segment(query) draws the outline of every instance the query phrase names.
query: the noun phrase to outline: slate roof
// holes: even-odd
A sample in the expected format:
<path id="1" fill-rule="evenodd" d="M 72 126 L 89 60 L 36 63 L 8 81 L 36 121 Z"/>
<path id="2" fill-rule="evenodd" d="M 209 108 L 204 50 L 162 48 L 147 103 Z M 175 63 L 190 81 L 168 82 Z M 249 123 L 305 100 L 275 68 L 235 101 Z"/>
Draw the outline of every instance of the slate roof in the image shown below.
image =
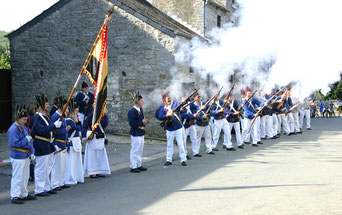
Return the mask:
<path id="1" fill-rule="evenodd" d="M 171 17 L 166 14 L 155 7 L 145 0 L 110 0 L 113 4 L 129 13 L 137 18 L 170 36 L 173 37 L 178 34 L 190 38 L 196 36 L 203 38 L 189 28 L 178 22 Z M 53 13 L 61 9 L 61 8 L 72 0 L 60 0 L 42 13 L 16 30 L 7 35 L 9 39 L 13 38 L 19 35 L 44 19 Z"/>

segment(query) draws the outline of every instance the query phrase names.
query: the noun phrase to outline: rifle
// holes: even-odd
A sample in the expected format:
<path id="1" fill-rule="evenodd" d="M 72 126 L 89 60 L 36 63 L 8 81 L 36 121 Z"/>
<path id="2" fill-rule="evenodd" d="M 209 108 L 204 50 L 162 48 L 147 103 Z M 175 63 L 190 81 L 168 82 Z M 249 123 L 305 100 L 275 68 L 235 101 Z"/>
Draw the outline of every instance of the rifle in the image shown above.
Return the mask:
<path id="1" fill-rule="evenodd" d="M 205 114 L 209 114 L 209 113 L 213 106 L 215 104 L 218 97 L 223 87 L 221 87 L 221 88 L 217 94 L 215 96 L 212 103 L 211 104 L 205 113 Z M 205 124 L 209 119 L 208 117 L 207 119 L 203 119 L 202 126 L 205 126 Z"/>
<path id="2" fill-rule="evenodd" d="M 277 109 L 280 109 L 281 106 L 283 101 L 284 101 L 286 94 L 288 90 L 286 90 L 283 95 L 285 96 L 281 98 L 277 107 Z"/>
<path id="3" fill-rule="evenodd" d="M 297 107 L 301 104 L 299 103 L 297 104 L 292 107 L 286 112 L 285 113 L 286 116 L 291 112 Z"/>
<path id="4" fill-rule="evenodd" d="M 253 124 L 256 119 L 261 113 L 265 107 L 267 107 L 269 102 L 276 96 L 281 92 L 279 91 L 275 94 L 265 102 L 264 106 L 260 108 L 262 109 L 258 110 L 251 122 L 251 125 L 253 125 Z"/>
<path id="5" fill-rule="evenodd" d="M 216 93 L 203 105 L 194 115 L 197 115 L 205 109 L 210 102 L 214 99 L 215 99 L 216 95 L 219 94 L 222 89 L 222 88 Z M 195 118 L 194 118 L 190 120 L 189 123 L 190 125 L 194 125 L 193 124 L 195 120 Z"/>
<path id="6" fill-rule="evenodd" d="M 237 82 L 234 82 L 230 90 L 225 99 L 225 101 L 223 105 L 222 106 L 223 109 L 228 103 L 229 98 L 232 92 L 232 90 L 233 90 L 236 83 Z M 224 114 L 224 112 L 221 112 L 219 116 L 219 119 L 222 119 Z"/>
<path id="7" fill-rule="evenodd" d="M 171 111 L 174 113 L 177 111 L 189 101 L 192 97 L 194 95 L 197 93 L 199 89 L 195 89 L 192 93 L 175 108 Z M 167 117 L 164 121 L 160 123 L 160 126 L 163 127 L 167 124 L 168 124 L 172 117 Z"/>
<path id="8" fill-rule="evenodd" d="M 239 116 L 243 119 L 244 119 L 243 114 L 242 116 L 241 111 L 244 107 L 250 100 L 252 98 L 254 98 L 252 97 L 256 94 L 257 90 L 255 91 L 254 92 L 251 96 L 251 97 L 248 98 L 244 104 L 242 104 L 238 111 L 239 112 L 240 112 Z"/>
<path id="9" fill-rule="evenodd" d="M 182 107 L 183 109 L 187 107 L 196 101 L 194 100 L 192 100 L 192 101 L 188 103 Z"/>

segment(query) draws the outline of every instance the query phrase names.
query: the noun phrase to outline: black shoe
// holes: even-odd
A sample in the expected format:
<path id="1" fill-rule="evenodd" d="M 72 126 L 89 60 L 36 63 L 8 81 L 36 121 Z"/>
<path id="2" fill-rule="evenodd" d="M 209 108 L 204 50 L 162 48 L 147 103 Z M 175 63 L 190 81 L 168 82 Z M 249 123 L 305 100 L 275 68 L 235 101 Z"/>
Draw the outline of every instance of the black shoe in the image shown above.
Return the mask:
<path id="1" fill-rule="evenodd" d="M 141 171 L 147 171 L 147 168 L 141 166 L 142 167 L 137 168 Z"/>
<path id="2" fill-rule="evenodd" d="M 36 196 L 28 194 L 29 195 L 24 198 L 19 198 L 19 199 L 24 201 L 27 200 L 36 200 Z"/>
<path id="3" fill-rule="evenodd" d="M 130 172 L 135 173 L 140 173 L 140 170 L 137 168 L 133 168 L 135 169 L 131 169 Z"/>
<path id="4" fill-rule="evenodd" d="M 278 138 L 282 135 L 278 134 L 274 137 Z"/>
<path id="5" fill-rule="evenodd" d="M 243 144 L 248 144 L 246 145 L 250 144 L 250 142 L 246 142 Z"/>
<path id="6" fill-rule="evenodd" d="M 300 131 L 296 133 L 301 134 L 304 132 Z"/>
<path id="7" fill-rule="evenodd" d="M 262 140 L 266 140 L 266 138 L 261 138 Z"/>
<path id="8" fill-rule="evenodd" d="M 69 188 L 71 186 L 64 184 L 66 185 L 64 185 L 59 188 L 66 189 L 64 188 Z"/>
<path id="9" fill-rule="evenodd" d="M 244 149 L 244 146 L 240 145 L 242 146 L 238 146 L 239 149 Z"/>
<path id="10" fill-rule="evenodd" d="M 311 128 L 307 128 L 307 130 L 313 130 Z"/>
<path id="11" fill-rule="evenodd" d="M 16 197 L 12 199 L 11 198 L 11 203 L 14 204 L 24 204 L 24 201 L 17 197 Z"/>
<path id="12" fill-rule="evenodd" d="M 222 148 L 225 149 L 227 148 L 224 144 Z"/>
<path id="13" fill-rule="evenodd" d="M 226 151 L 236 151 L 236 149 L 234 148 L 227 148 Z"/>
<path id="14" fill-rule="evenodd" d="M 57 194 L 57 191 L 53 190 L 51 190 L 46 193 L 50 194 Z"/>
<path id="15" fill-rule="evenodd" d="M 201 157 L 203 156 L 199 154 L 195 154 L 194 157 Z"/>
<path id="16" fill-rule="evenodd" d="M 264 144 L 260 141 L 258 141 L 257 144 Z"/>
<path id="17" fill-rule="evenodd" d="M 172 162 L 166 161 L 164 165 L 165 166 L 173 165 L 172 164 Z"/>
<path id="18" fill-rule="evenodd" d="M 187 166 L 186 162 L 184 161 L 180 164 L 183 166 Z"/>
<path id="19" fill-rule="evenodd" d="M 61 191 L 63 189 L 60 187 L 58 187 L 52 190 L 58 191 Z"/>
<path id="20" fill-rule="evenodd" d="M 211 150 L 213 151 L 219 151 L 216 147 Z"/>
<path id="21" fill-rule="evenodd" d="M 258 144 L 252 144 L 253 147 L 259 147 Z"/>
<path id="22" fill-rule="evenodd" d="M 269 139 L 278 139 L 276 138 L 278 137 L 274 136 Z"/>
<path id="23" fill-rule="evenodd" d="M 207 153 L 208 154 L 214 155 L 215 154 L 212 150 L 211 152 Z"/>
<path id="24" fill-rule="evenodd" d="M 186 156 L 187 160 L 191 160 L 192 158 L 188 155 Z"/>
<path id="25" fill-rule="evenodd" d="M 47 197 L 50 195 L 46 192 L 42 192 L 42 193 L 35 194 L 35 196 L 43 197 Z"/>

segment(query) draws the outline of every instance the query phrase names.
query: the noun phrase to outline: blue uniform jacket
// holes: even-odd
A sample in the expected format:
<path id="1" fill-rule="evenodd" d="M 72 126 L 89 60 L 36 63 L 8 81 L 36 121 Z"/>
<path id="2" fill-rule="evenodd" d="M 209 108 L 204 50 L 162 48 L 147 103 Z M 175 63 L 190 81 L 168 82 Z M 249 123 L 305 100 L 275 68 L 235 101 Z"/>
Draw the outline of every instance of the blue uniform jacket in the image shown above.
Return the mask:
<path id="1" fill-rule="evenodd" d="M 169 131 L 174 131 L 179 129 L 182 128 L 182 125 L 180 121 L 178 120 L 182 120 L 180 118 L 180 114 L 179 109 L 172 117 L 170 121 L 174 122 L 169 124 L 171 125 L 165 125 L 165 129 Z M 166 115 L 169 110 L 165 110 L 167 109 L 164 107 L 162 108 L 160 108 L 159 113 L 158 119 L 161 121 L 167 120 L 166 119 Z M 171 109 L 175 108 L 181 103 L 177 101 L 176 101 L 171 105 Z M 178 119 L 176 116 L 177 113 Z"/>
<path id="2" fill-rule="evenodd" d="M 255 113 L 258 111 L 257 107 L 260 106 L 260 102 L 257 98 L 253 97 L 248 103 L 248 104 L 245 105 L 243 109 L 244 109 L 244 117 L 249 119 L 253 119 L 255 117 Z M 247 100 L 244 100 L 244 104 L 246 101 Z"/>
<path id="3" fill-rule="evenodd" d="M 52 134 L 53 132 L 56 128 L 52 121 L 51 120 L 47 115 L 43 115 L 40 113 L 36 113 L 32 118 L 32 122 L 35 123 L 33 130 L 34 135 L 36 136 L 33 141 L 33 145 L 35 150 L 35 155 L 37 156 L 41 156 L 46 155 L 52 153 L 56 150 L 53 144 L 48 141 L 37 139 L 37 136 L 44 137 L 42 138 L 47 138 L 49 141 L 51 137 L 52 139 Z"/>
<path id="4" fill-rule="evenodd" d="M 211 114 L 211 115 L 215 117 L 214 118 L 215 120 L 219 120 L 220 113 L 219 112 L 219 111 L 222 107 L 224 103 L 224 101 L 220 99 L 219 101 L 218 99 L 218 103 L 217 101 L 212 109 Z M 226 118 L 226 115 L 223 111 L 223 115 L 222 119 Z"/>
<path id="5" fill-rule="evenodd" d="M 67 125 L 65 121 L 65 119 L 63 119 L 62 122 L 62 124 L 60 128 L 58 128 L 54 139 L 54 144 L 58 146 L 60 148 L 65 148 L 67 146 L 68 132 L 66 129 Z M 53 123 L 57 121 L 61 116 L 57 111 L 51 116 L 51 119 Z"/>
<path id="6" fill-rule="evenodd" d="M 29 158 L 30 154 L 34 154 L 34 150 L 32 142 L 28 142 L 28 140 L 25 136 L 29 135 L 28 129 L 24 126 L 20 126 L 19 124 L 15 123 L 13 123 L 7 132 L 7 136 L 10 149 L 11 147 L 10 153 L 10 157 L 14 159 L 24 159 Z M 28 152 L 24 152 L 16 149 L 19 149 L 28 150 Z"/>
<path id="7" fill-rule="evenodd" d="M 65 121 L 67 126 L 71 126 L 71 128 L 68 132 L 68 138 L 70 138 L 73 132 L 76 130 L 76 131 L 73 137 L 79 137 L 80 135 L 80 131 L 81 133 L 82 129 L 81 125 L 76 125 L 73 119 L 69 118 L 68 117 Z"/>
<path id="8" fill-rule="evenodd" d="M 228 122 L 232 123 L 239 122 L 239 120 L 240 120 L 238 116 L 234 115 L 235 111 L 237 111 L 238 111 L 239 107 L 239 102 L 235 100 L 233 100 L 233 108 L 236 110 L 234 111 L 231 107 L 231 104 L 226 106 L 225 109 L 225 113 L 227 117 L 228 118 L 226 118 Z"/>
<path id="9" fill-rule="evenodd" d="M 143 122 L 144 116 L 142 107 L 138 108 L 141 110 L 139 111 L 134 107 L 133 107 L 129 110 L 128 115 L 128 121 L 131 128 L 130 130 L 130 134 L 133 136 L 144 136 L 146 132 L 145 131 L 145 126 Z"/>
<path id="10" fill-rule="evenodd" d="M 85 114 L 85 109 L 86 103 L 85 94 L 83 92 L 79 92 L 76 96 L 76 101 L 79 107 L 79 113 L 81 113 Z M 94 94 L 90 92 L 88 92 L 87 95 L 89 97 L 88 108 L 88 116 L 92 111 L 92 109 L 94 101 Z"/>
<path id="11" fill-rule="evenodd" d="M 93 130 L 91 129 L 93 113 L 90 113 L 86 119 L 83 125 L 82 130 L 82 136 L 85 137 L 86 137 L 87 130 Z M 103 129 L 105 129 L 108 125 L 108 117 L 106 114 L 101 118 L 100 123 Z M 94 132 L 99 134 L 103 134 L 103 133 L 98 125 Z"/>
<path id="12" fill-rule="evenodd" d="M 193 103 L 191 103 L 187 108 L 183 109 L 183 111 L 181 113 L 181 117 L 182 123 L 185 129 L 186 129 L 192 126 L 192 125 L 188 124 L 190 123 L 188 122 L 194 118 L 194 114 L 198 111 L 195 110 L 197 110 L 197 106 Z"/>
<path id="13" fill-rule="evenodd" d="M 196 124 L 199 126 L 208 126 L 209 124 L 209 119 L 207 119 L 207 120 L 204 124 L 203 117 L 210 106 L 210 104 L 208 104 L 204 110 L 200 112 L 198 117 L 197 118 Z M 203 103 L 202 101 L 198 104 L 200 105 L 193 104 L 196 105 L 196 113 L 199 109 L 200 111 L 200 108 L 206 103 Z"/>

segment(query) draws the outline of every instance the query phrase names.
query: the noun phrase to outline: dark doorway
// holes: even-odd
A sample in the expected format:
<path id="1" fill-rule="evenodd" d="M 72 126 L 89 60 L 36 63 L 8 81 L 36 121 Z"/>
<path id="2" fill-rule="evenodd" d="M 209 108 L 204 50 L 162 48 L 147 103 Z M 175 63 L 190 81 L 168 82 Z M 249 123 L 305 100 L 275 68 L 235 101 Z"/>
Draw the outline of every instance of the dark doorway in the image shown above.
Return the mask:
<path id="1" fill-rule="evenodd" d="M 10 126 L 12 122 L 12 118 L 11 97 L 11 70 L 4 69 L 0 69 L 0 84 L 1 88 L 0 93 L 0 121 L 0 132 L 5 132 Z"/>

